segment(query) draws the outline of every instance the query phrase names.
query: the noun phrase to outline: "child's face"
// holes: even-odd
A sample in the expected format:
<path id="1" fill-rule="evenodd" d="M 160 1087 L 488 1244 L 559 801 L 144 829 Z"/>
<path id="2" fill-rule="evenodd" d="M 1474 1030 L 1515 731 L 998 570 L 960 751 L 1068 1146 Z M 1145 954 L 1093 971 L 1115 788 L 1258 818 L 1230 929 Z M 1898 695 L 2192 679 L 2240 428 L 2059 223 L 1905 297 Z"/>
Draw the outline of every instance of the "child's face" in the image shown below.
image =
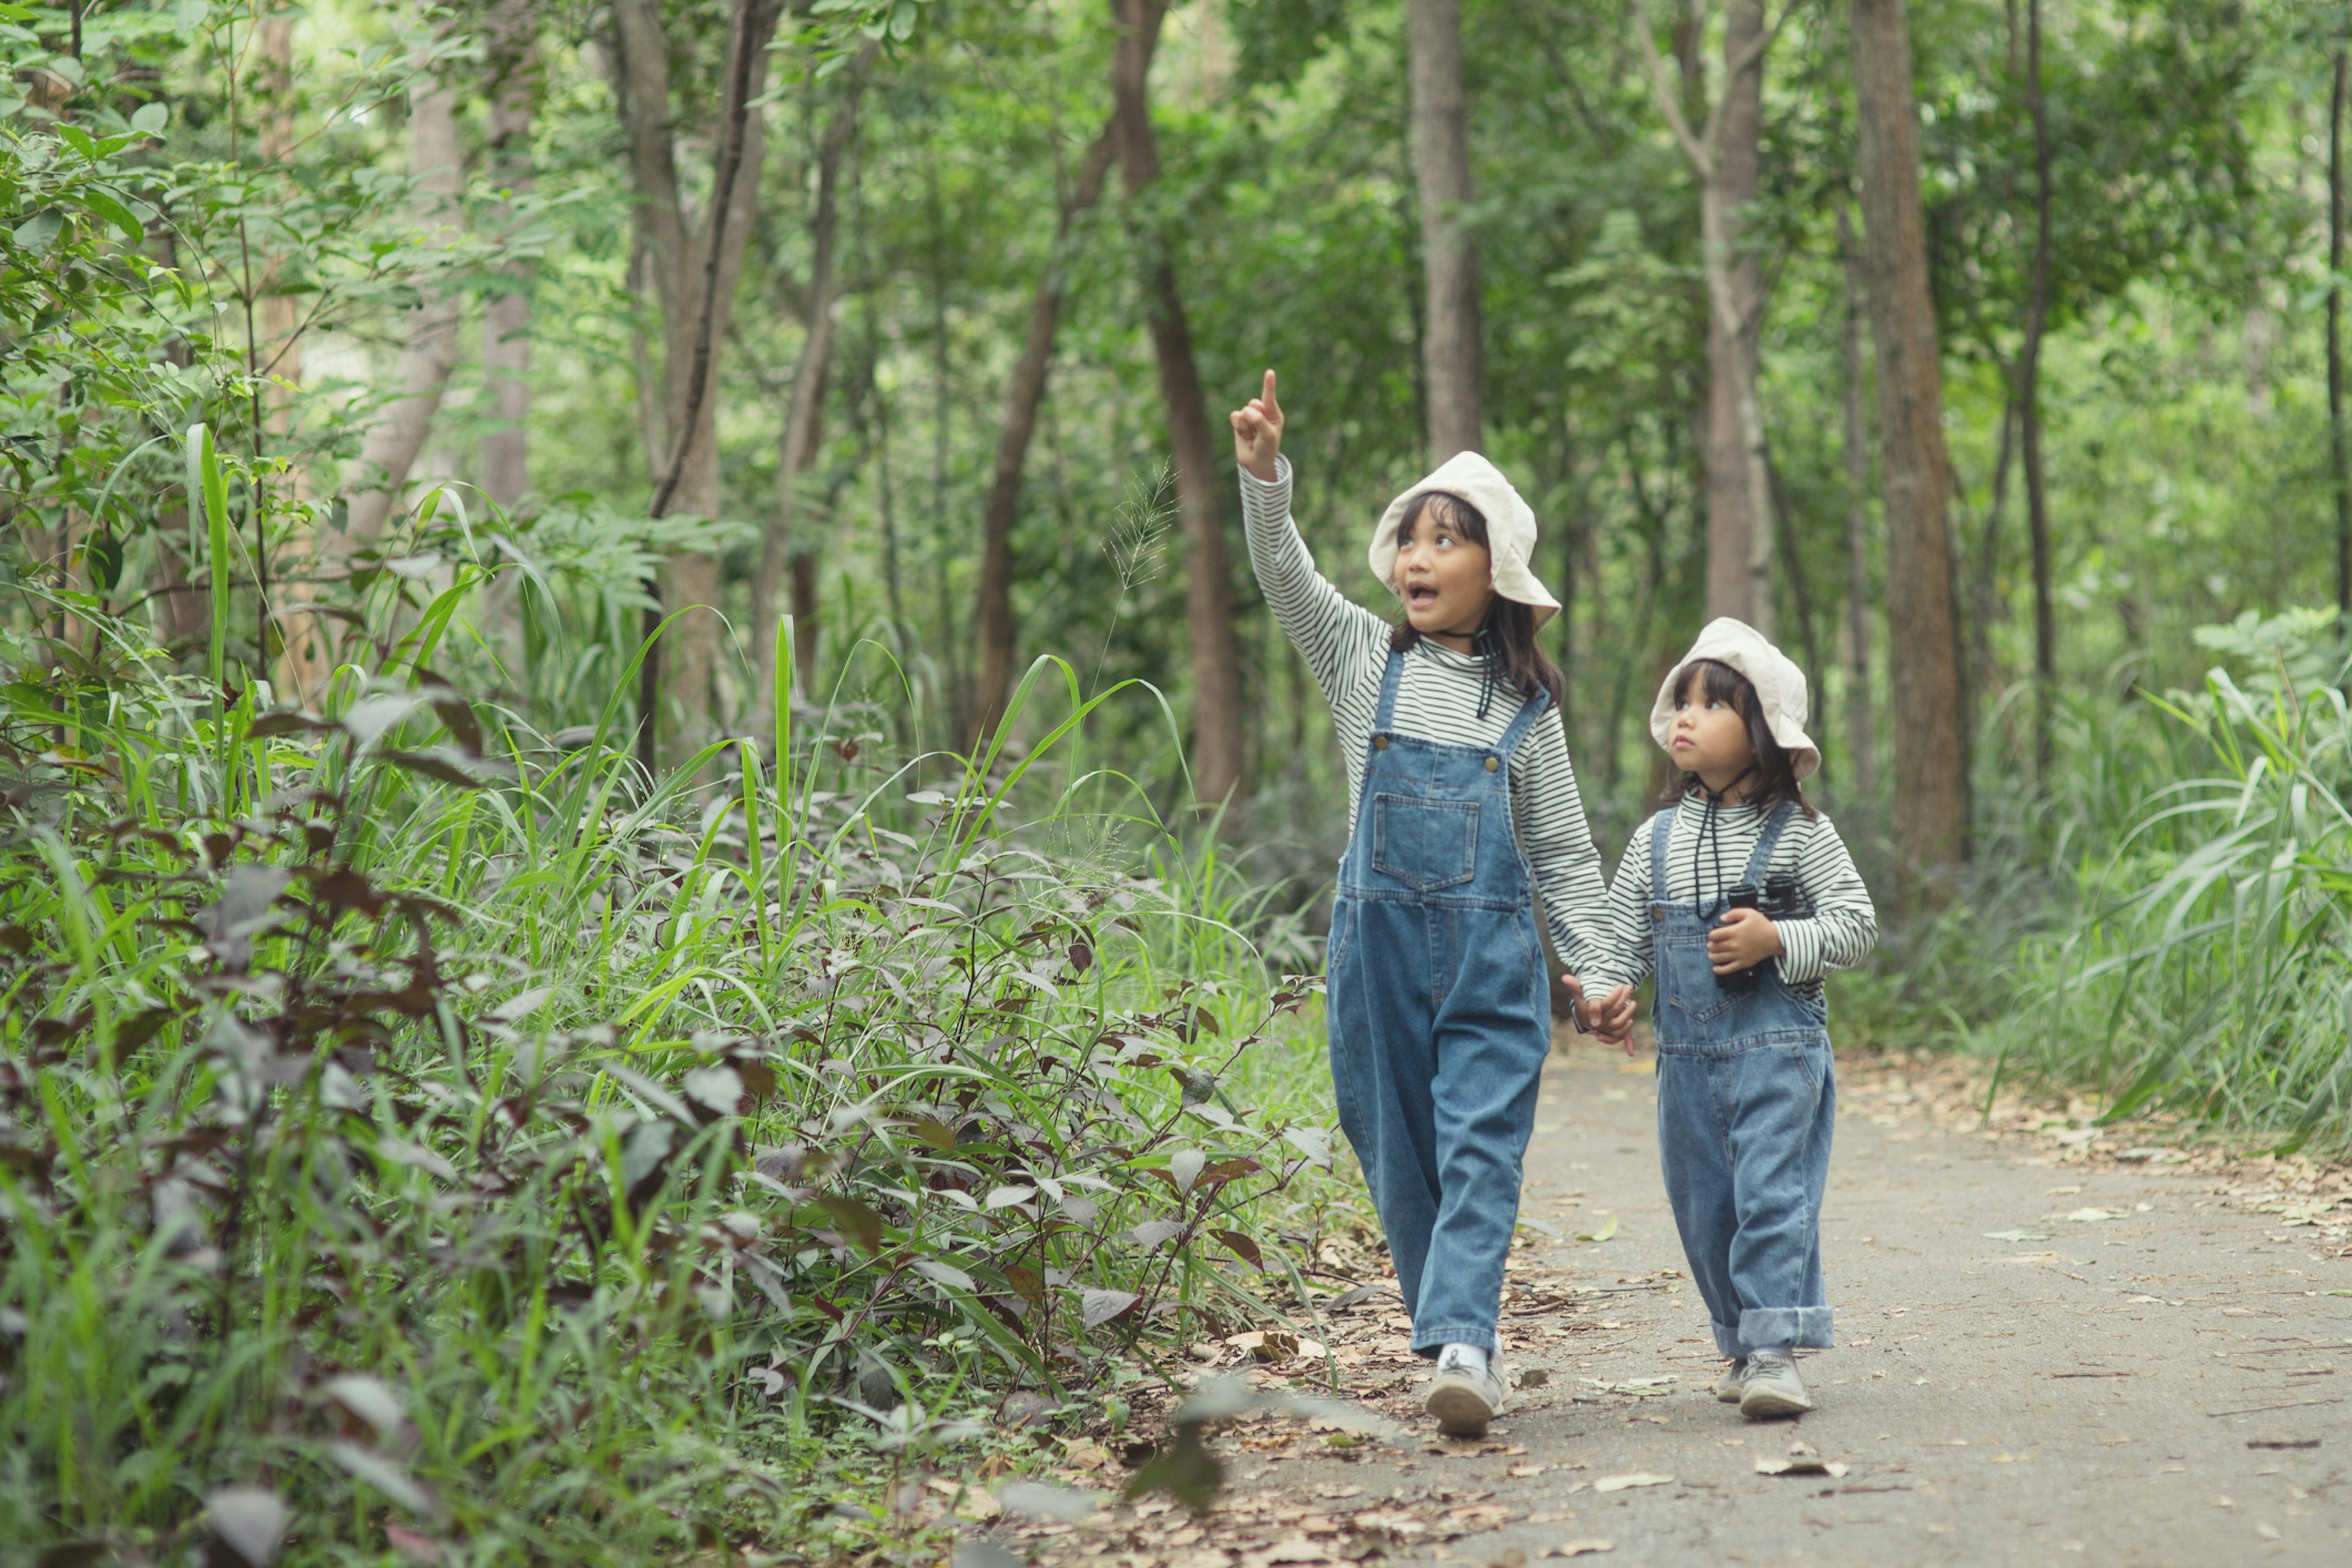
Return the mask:
<path id="1" fill-rule="evenodd" d="M 1667 748 L 1675 765 L 1699 777 L 1711 789 L 1722 789 L 1754 763 L 1755 755 L 1743 716 L 1730 700 L 1711 699 L 1705 693 L 1705 677 L 1695 672 L 1677 694 Z"/>
<path id="2" fill-rule="evenodd" d="M 1410 531 L 1402 537 L 1394 569 L 1410 626 L 1423 635 L 1465 650 L 1485 617 L 1494 596 L 1489 551 L 1461 532 L 1452 508 L 1441 498 L 1423 507 Z"/>

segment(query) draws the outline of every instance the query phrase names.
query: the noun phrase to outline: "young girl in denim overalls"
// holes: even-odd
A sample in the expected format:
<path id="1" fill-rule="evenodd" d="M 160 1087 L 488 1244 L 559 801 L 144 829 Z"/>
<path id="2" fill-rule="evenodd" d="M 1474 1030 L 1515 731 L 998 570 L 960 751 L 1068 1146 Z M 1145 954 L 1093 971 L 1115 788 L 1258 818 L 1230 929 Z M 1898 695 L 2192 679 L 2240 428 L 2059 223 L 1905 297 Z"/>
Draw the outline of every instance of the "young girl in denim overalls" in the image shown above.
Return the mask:
<path id="1" fill-rule="evenodd" d="M 1283 419 L 1268 371 L 1262 395 L 1232 416 L 1251 554 L 1269 604 L 1328 697 L 1350 767 L 1350 838 L 1339 868 L 1328 953 L 1329 1051 L 1341 1123 L 1364 1169 L 1412 1322 L 1412 1348 L 1437 1363 L 1424 1406 L 1449 1435 L 1480 1434 L 1503 1403 L 1508 1383 L 1493 1361 L 1500 1291 L 1549 1029 L 1549 1004 L 1531 900 L 1540 889 L 1556 943 L 1571 967 L 1597 965 L 1607 936 L 1606 892 L 1556 713 L 1561 676 L 1534 645 L 1535 628 L 1558 605 L 1529 570 L 1534 515 L 1502 474 L 1475 452 L 1455 456 L 1388 507 L 1369 552 L 1373 572 L 1405 605 L 1397 626 L 1352 604 L 1318 573 L 1289 517 L 1290 466 L 1277 455 Z M 1579 1017 L 1613 1040 L 1631 1026 L 1630 986 Z"/>
<path id="2" fill-rule="evenodd" d="M 1802 731 L 1808 707 L 1802 672 L 1759 633 L 1737 620 L 1714 621 L 1661 689 L 1652 714 L 1652 733 L 1675 763 L 1671 806 L 1634 835 L 1612 889 L 1617 963 L 1586 978 L 1635 984 L 1654 968 L 1660 1153 L 1672 1211 L 1727 1367 L 1716 1393 L 1749 1417 L 1797 1415 L 1812 1407 L 1791 1352 L 1834 1342 L 1820 1258 L 1819 1226 L 1836 1102 L 1822 976 L 1861 961 L 1876 939 L 1872 901 L 1833 826 L 1804 802 L 1800 783 L 1819 766 L 1819 751 Z"/>

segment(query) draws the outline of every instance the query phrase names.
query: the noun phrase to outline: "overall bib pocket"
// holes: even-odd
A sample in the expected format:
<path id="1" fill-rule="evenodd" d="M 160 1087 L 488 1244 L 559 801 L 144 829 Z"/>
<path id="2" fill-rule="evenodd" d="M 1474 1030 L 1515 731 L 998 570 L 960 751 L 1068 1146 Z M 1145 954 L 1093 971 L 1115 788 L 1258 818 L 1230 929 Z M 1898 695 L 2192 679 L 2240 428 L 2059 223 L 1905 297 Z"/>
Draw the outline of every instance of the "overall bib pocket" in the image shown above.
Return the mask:
<path id="1" fill-rule="evenodd" d="M 1717 983 L 1707 952 L 1706 932 L 1702 931 L 1693 933 L 1666 935 L 1661 940 L 1658 967 L 1665 974 L 1667 994 L 1675 1012 L 1694 1022 L 1704 1022 L 1722 1015 L 1736 1000 Z"/>
<path id="2" fill-rule="evenodd" d="M 1371 798 L 1373 869 L 1418 891 L 1428 892 L 1469 883 L 1475 875 L 1480 805 L 1476 801 L 1433 799 L 1393 794 L 1377 794 Z"/>

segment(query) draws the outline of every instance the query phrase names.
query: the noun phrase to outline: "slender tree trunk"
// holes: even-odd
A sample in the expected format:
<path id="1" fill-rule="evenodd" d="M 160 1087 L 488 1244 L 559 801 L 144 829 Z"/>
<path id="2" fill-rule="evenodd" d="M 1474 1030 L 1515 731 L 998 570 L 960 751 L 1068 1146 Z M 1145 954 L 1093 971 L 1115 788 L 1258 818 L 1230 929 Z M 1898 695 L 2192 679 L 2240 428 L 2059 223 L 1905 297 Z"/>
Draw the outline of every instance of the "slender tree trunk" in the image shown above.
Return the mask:
<path id="1" fill-rule="evenodd" d="M 716 387 L 719 355 L 750 231 L 764 146 L 762 120 L 755 105 L 765 83 L 768 47 L 779 16 L 778 0 L 736 0 L 731 9 L 716 121 L 711 127 L 716 170 L 709 208 L 689 222 L 677 167 L 677 119 L 671 101 L 670 46 L 656 0 L 614 0 L 617 85 L 646 268 L 659 300 L 663 336 L 662 416 L 667 448 L 651 453 L 654 484 L 648 515 L 717 516 L 722 501 L 716 438 Z M 714 731 L 720 577 L 716 556 L 684 552 L 664 563 L 655 605 L 644 616 L 648 635 L 662 623 L 664 607 L 701 607 L 672 627 L 668 697 L 676 710 L 677 750 L 691 751 Z M 649 653 L 640 671 L 638 759 L 649 770 L 656 763 L 664 661 Z"/>
<path id="2" fill-rule="evenodd" d="M 1874 807 L 1876 797 L 1874 717 L 1872 694 L 1868 508 L 1870 468 L 1864 407 L 1864 382 L 1861 343 L 1863 300 L 1866 292 L 1848 205 L 1841 199 L 1836 211 L 1839 247 L 1847 287 L 1841 324 L 1843 465 L 1846 486 L 1844 532 L 1846 579 L 1846 713 L 1852 798 Z"/>
<path id="3" fill-rule="evenodd" d="M 486 304 L 480 349 L 483 374 L 497 425 L 479 443 L 483 489 L 492 501 L 508 510 L 515 509 L 530 488 L 529 430 L 532 266 L 517 260 L 501 268 L 499 289 Z M 488 156 L 493 184 L 518 197 L 529 194 L 534 182 L 531 141 L 538 65 L 530 0 L 499 0 L 489 17 L 488 41 L 492 67 Z M 513 221 L 514 201 L 502 199 L 495 215 L 502 229 Z"/>
<path id="4" fill-rule="evenodd" d="M 845 73 L 846 86 L 829 120 L 814 158 L 817 184 L 809 229 L 812 256 L 804 335 L 781 436 L 774 510 L 765 530 L 751 589 L 751 638 L 760 676 L 761 705 L 764 710 L 774 673 L 775 594 L 790 555 L 812 550 L 793 538 L 801 478 L 816 456 L 835 331 L 840 167 L 856 132 L 858 104 L 874 45 L 869 44 Z M 814 637 L 814 627 L 801 626 L 795 603 L 796 637 Z M 802 679 L 813 676 L 803 658 Z"/>
<path id="5" fill-rule="evenodd" d="M 972 699 L 975 745 L 987 737 L 1001 719 L 1011 684 L 1018 628 L 1013 603 L 1012 533 L 1017 520 L 1025 460 L 1049 382 L 1059 314 L 1066 297 L 1066 249 L 1076 220 L 1099 200 L 1117 146 L 1113 128 L 1108 125 L 1089 147 L 1076 184 L 1061 203 L 1054 246 L 1034 291 L 1024 347 L 1010 381 L 982 520 L 982 545 L 977 602 L 980 670 Z M 1149 71 L 1148 51 L 1141 68 Z"/>
<path id="6" fill-rule="evenodd" d="M 1948 466 L 1941 433 L 1940 357 L 1925 247 L 1911 55 L 1904 0 L 1849 0 L 1871 332 L 1876 363 L 1886 522 L 1887 612 L 1903 635 L 1890 639 L 1890 689 L 1895 744 L 1894 824 L 1901 906 L 1916 910 L 1936 895 L 1934 875 L 1967 854 L 1967 803 L 1961 738 L 1962 715 L 1947 518 Z"/>
<path id="7" fill-rule="evenodd" d="M 2051 527 L 2048 514 L 2038 407 L 2039 355 L 2047 323 L 2052 258 L 2052 166 L 2042 69 L 2042 0 L 2028 0 L 2026 92 L 2033 128 L 2035 171 L 2035 231 L 2025 327 L 2018 373 L 2021 449 L 2027 496 L 2032 574 L 2036 676 L 2034 742 L 2037 777 L 2046 779 L 2051 761 L 2056 637 L 2052 589 Z"/>
<path id="8" fill-rule="evenodd" d="M 1684 90 L 1675 93 L 1656 51 L 1645 6 L 1637 5 L 1633 23 L 1660 110 L 1666 116 L 1699 184 L 1704 272 L 1708 303 L 1709 396 L 1704 429 L 1707 479 L 1707 603 L 1709 614 L 1744 619 L 1769 637 L 1774 634 L 1772 507 L 1769 466 L 1759 393 L 1762 289 L 1760 265 L 1743 245 L 1743 210 L 1760 192 L 1760 102 L 1764 57 L 1772 39 L 1763 26 L 1762 0 L 1732 0 L 1726 19 L 1723 94 L 1697 130 L 1690 124 L 1688 105 L 1705 103 L 1703 68 L 1695 52 L 1683 52 Z"/>
<path id="9" fill-rule="evenodd" d="M 1750 505 L 1743 397 L 1753 397 L 1759 352 L 1759 324 L 1755 319 L 1762 276 L 1757 257 L 1743 247 L 1742 211 L 1760 194 L 1761 68 L 1727 78 L 1714 190 L 1702 193 L 1702 200 L 1717 205 L 1708 247 L 1709 291 L 1728 290 L 1733 323 L 1711 308 L 1707 338 L 1709 392 L 1706 431 L 1707 608 L 1710 616 L 1732 616 L 1767 629 L 1769 596 L 1769 520 L 1759 526 Z M 1727 68 L 1754 46 L 1762 26 L 1761 5 L 1750 0 L 1734 0 L 1727 14 L 1724 41 Z"/>
<path id="10" fill-rule="evenodd" d="M 346 546 L 355 548 L 374 544 L 428 438 L 438 405 L 457 361 L 462 301 L 455 291 L 439 290 L 408 314 L 405 341 L 394 375 L 396 392 L 362 439 L 357 489 L 350 499 Z M 410 170 L 417 195 L 417 219 L 435 242 L 446 245 L 462 238 L 463 155 L 457 123 L 457 91 L 445 81 L 436 80 L 413 94 L 410 117 Z"/>
<path id="11" fill-rule="evenodd" d="M 951 536 L 948 520 L 952 426 L 952 348 L 949 322 L 949 283 L 945 223 L 940 193 L 939 150 L 934 141 L 926 158 L 928 265 L 932 335 L 932 394 L 930 500 L 932 550 L 947 551 Z M 971 692 L 964 678 L 961 638 L 950 594 L 940 594 L 941 615 L 937 630 L 940 653 L 940 704 L 947 734 L 960 742 L 971 734 Z M 943 589 L 946 569 L 939 569 Z"/>
<path id="12" fill-rule="evenodd" d="M 318 696 L 333 665 L 331 624 L 303 607 L 315 590 L 299 588 L 289 598 L 283 592 L 283 577 L 315 580 L 327 574 L 320 557 L 338 542 L 321 540 L 313 526 L 298 521 L 275 543 L 267 537 L 268 507 L 257 489 L 249 495 L 250 554 L 257 596 L 255 637 L 259 673 L 273 677 L 280 690 L 305 703 Z M 248 366 L 268 384 L 256 401 L 252 453 L 260 458 L 266 435 L 284 442 L 295 433 L 299 395 L 304 377 L 308 296 L 290 292 L 282 284 L 290 257 L 274 253 L 263 264 L 264 281 L 259 284 L 257 342 L 248 339 Z M 251 35 L 253 100 L 262 110 L 255 149 L 264 168 L 290 174 L 297 140 L 298 86 L 294 71 L 290 16 L 259 18 Z M 297 500 L 309 498 L 309 468 L 300 463 L 269 485 L 281 486 Z M 241 243 L 259 237 L 240 222 Z"/>
<path id="13" fill-rule="evenodd" d="M 1462 451 L 1483 449 L 1482 309 L 1476 247 L 1461 215 L 1472 199 L 1467 102 L 1464 80 L 1459 0 L 1408 0 L 1407 20 L 1412 163 L 1419 196 L 1426 306 L 1422 347 L 1426 391 L 1427 436 L 1433 466 Z"/>
<path id="14" fill-rule="evenodd" d="M 2331 461 L 2336 529 L 2336 600 L 2340 616 L 2352 616 L 2352 440 L 2348 440 L 2345 411 L 2345 376 L 2342 349 L 2343 276 L 2346 225 L 2343 149 L 2347 79 L 2347 53 L 2340 47 L 2334 57 L 2330 106 L 2328 179 L 2328 247 L 2330 282 L 2326 309 L 2327 388 L 2331 442 Z"/>
<path id="15" fill-rule="evenodd" d="M 1192 773 L 1197 795 L 1203 803 L 1219 804 L 1244 792 L 1240 683 L 1215 448 L 1171 253 L 1174 236 L 1155 226 L 1138 229 L 1143 293 L 1177 477 L 1179 510 L 1186 540 L 1187 605 L 1193 683 Z M 1158 179 L 1159 163 L 1148 106 L 1148 68 L 1165 11 L 1159 0 L 1112 0 L 1122 33 L 1113 59 L 1114 124 L 1124 189 L 1134 205 Z"/>

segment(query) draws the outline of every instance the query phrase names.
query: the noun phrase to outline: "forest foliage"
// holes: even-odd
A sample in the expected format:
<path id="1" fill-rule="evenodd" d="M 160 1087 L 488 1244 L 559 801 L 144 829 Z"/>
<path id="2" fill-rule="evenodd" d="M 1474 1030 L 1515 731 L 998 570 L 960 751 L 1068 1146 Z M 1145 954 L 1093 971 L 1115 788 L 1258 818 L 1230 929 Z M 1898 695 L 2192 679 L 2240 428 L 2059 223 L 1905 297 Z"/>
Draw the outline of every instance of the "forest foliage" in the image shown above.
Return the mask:
<path id="1" fill-rule="evenodd" d="M 1805 665 L 1827 763 L 1818 788 L 1899 923 L 1877 969 L 1841 984 L 1841 1042 L 1955 1044 L 2105 1107 L 2299 1150 L 2352 1141 L 2347 678 L 2352 518 L 2339 353 L 2346 12 L 2263 0 L 1915 0 L 1907 6 L 1927 337 L 1937 347 L 1957 703 L 1913 709 L 1879 395 L 1851 19 L 1890 5 L 1471 0 L 1458 8 L 1460 135 L 1449 142 L 1409 63 L 1444 7 L 1424 0 L 931 1 L 30 5 L 7 2 L 0 100 L 0 1534 L 77 1561 L 638 1562 L 730 1542 L 842 1554 L 928 1542 L 902 1484 L 1124 1421 L 1189 1335 L 1240 1322 L 1302 1322 L 1350 1289 L 1321 1249 L 1353 1202 L 1319 1070 L 1318 927 L 1346 793 L 1324 703 L 1255 594 L 1215 414 L 1281 370 L 1302 532 L 1334 580 L 1363 595 L 1362 533 L 1448 420 L 1478 431 L 1542 518 L 1570 743 L 1605 848 L 1651 809 L 1650 688 L 1728 590 Z M 1919 725 L 1956 740 L 1968 841 L 1934 866 L 1906 861 L 1894 784 Z M 1142 1478 L 1188 1486 L 1181 1432 Z"/>

